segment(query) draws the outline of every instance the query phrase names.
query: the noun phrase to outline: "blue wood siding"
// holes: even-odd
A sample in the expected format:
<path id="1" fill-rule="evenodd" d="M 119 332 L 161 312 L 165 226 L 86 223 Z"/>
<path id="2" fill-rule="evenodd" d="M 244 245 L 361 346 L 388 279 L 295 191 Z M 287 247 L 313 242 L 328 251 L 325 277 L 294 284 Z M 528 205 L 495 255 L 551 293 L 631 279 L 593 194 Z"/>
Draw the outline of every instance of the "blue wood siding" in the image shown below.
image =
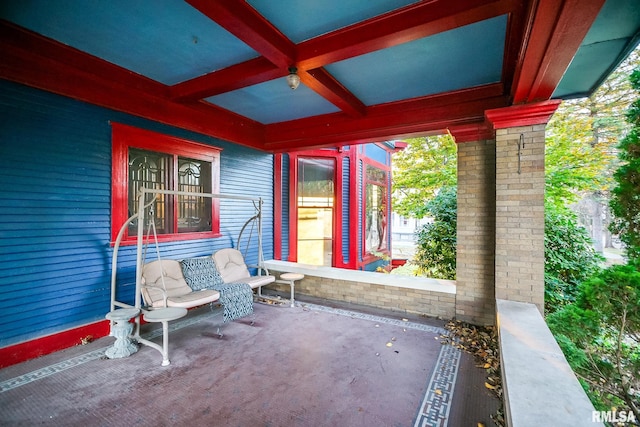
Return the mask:
<path id="1" fill-rule="evenodd" d="M 345 264 L 349 263 L 350 231 L 350 186 L 350 159 L 346 157 L 342 159 L 341 171 L 342 175 L 342 187 L 341 191 L 342 201 L 341 224 L 342 224 L 341 249 L 342 257 Z"/>
<path id="2" fill-rule="evenodd" d="M 264 197 L 263 246 L 266 258 L 273 258 L 273 159 L 271 155 L 218 140 L 5 81 L 0 82 L 0 285 L 0 348 L 103 319 L 109 309 L 112 248 L 110 244 L 111 216 L 111 122 L 118 122 L 223 148 L 220 175 L 221 192 Z M 174 259 L 211 254 L 216 249 L 237 245 L 238 230 L 254 212 L 250 202 L 226 201 L 221 203 L 220 223 L 222 238 L 161 244 L 161 256 Z M 118 262 L 118 299 L 133 301 L 135 246 L 121 247 Z M 257 255 L 255 230 L 253 242 L 247 261 L 255 263 Z M 150 246 L 147 258 L 155 257 L 155 250 Z"/>

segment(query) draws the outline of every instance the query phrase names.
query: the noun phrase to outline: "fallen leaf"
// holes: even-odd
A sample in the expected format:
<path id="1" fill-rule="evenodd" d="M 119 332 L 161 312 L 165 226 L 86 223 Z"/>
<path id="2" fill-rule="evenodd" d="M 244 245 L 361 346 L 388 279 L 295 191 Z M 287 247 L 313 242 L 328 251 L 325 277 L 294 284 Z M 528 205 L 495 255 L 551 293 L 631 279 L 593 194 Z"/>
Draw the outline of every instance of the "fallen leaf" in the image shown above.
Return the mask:
<path id="1" fill-rule="evenodd" d="M 434 390 L 435 394 L 440 395 L 442 395 L 442 393 L 441 389 L 436 389 Z"/>
<path id="2" fill-rule="evenodd" d="M 485 386 L 487 389 L 494 390 L 496 389 L 496 386 L 492 385 L 487 382 L 485 382 Z"/>
<path id="3" fill-rule="evenodd" d="M 392 347 L 393 344 L 390 342 L 389 342 L 385 345 L 388 347 Z"/>

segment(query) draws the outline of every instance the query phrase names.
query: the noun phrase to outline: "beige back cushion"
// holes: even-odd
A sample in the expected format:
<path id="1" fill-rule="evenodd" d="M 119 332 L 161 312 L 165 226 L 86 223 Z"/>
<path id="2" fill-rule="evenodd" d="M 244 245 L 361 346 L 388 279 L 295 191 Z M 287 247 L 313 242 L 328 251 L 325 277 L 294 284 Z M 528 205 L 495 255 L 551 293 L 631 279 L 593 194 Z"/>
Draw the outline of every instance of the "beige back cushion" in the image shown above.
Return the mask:
<path id="1" fill-rule="evenodd" d="M 142 290 L 142 294 L 146 304 L 155 307 L 163 307 L 163 295 L 161 289 L 165 289 L 168 297 L 179 296 L 186 294 L 192 291 L 184 279 L 179 261 L 173 260 L 157 260 L 148 263 L 143 266 L 142 273 L 142 284 L 156 287 L 160 289 L 148 288 L 143 286 Z M 161 279 L 164 275 L 164 280 Z"/>
<path id="2" fill-rule="evenodd" d="M 213 254 L 213 258 L 217 268 L 222 278 L 225 283 L 240 282 L 250 277 L 250 274 L 240 251 L 231 248 L 227 248 L 218 251 Z"/>

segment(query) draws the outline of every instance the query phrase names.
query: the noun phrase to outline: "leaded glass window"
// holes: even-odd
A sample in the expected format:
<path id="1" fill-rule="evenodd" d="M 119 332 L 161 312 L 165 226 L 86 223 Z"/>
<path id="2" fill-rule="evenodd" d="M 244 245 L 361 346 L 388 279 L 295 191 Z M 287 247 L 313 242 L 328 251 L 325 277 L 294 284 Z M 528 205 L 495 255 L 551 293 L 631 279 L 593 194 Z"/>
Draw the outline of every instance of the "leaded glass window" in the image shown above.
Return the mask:
<path id="1" fill-rule="evenodd" d="M 144 187 L 148 189 L 176 189 L 180 191 L 194 193 L 212 193 L 212 166 L 211 162 L 140 149 L 130 148 L 128 171 L 129 175 L 128 190 L 129 213 L 137 212 L 138 206 L 138 200 L 140 188 Z M 212 199 L 207 197 L 200 197 L 193 195 L 180 195 L 176 197 L 160 194 L 155 200 L 152 207 L 155 224 L 158 234 L 167 234 L 193 232 L 211 231 L 212 217 Z M 134 221 L 129 228 L 129 235 L 137 233 L 137 225 Z M 148 195 L 148 201 L 152 200 L 152 195 Z"/>

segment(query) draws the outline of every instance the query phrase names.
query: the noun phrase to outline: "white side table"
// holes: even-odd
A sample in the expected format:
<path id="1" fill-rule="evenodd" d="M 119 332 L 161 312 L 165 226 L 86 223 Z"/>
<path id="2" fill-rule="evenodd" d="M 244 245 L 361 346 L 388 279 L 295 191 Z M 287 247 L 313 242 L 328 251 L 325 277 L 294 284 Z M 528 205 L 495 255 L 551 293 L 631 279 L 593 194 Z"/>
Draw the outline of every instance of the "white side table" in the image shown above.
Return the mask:
<path id="1" fill-rule="evenodd" d="M 304 279 L 304 274 L 294 273 L 284 273 L 280 275 L 280 279 L 275 281 L 278 283 L 289 284 L 290 288 L 290 303 L 291 307 L 294 307 L 294 295 L 295 281 Z"/>
<path id="2" fill-rule="evenodd" d="M 160 351 L 161 351 L 163 357 L 162 366 L 166 366 L 170 364 L 168 353 L 168 341 L 169 337 L 168 332 L 168 322 L 183 317 L 188 313 L 186 308 L 169 307 L 165 308 L 158 308 L 144 313 L 143 317 L 146 322 L 161 322 L 163 329 L 163 343 L 162 348 L 146 341 L 146 344 L 151 345 Z"/>
<path id="3" fill-rule="evenodd" d="M 135 308 L 125 308 L 111 311 L 104 316 L 112 322 L 110 335 L 115 337 L 116 339 L 112 347 L 108 348 L 105 353 L 107 357 L 111 359 L 127 357 L 136 352 L 137 352 L 138 348 L 129 337 L 130 337 L 134 326 L 128 321 L 140 314 L 140 310 Z"/>

